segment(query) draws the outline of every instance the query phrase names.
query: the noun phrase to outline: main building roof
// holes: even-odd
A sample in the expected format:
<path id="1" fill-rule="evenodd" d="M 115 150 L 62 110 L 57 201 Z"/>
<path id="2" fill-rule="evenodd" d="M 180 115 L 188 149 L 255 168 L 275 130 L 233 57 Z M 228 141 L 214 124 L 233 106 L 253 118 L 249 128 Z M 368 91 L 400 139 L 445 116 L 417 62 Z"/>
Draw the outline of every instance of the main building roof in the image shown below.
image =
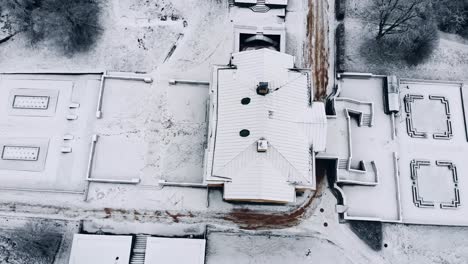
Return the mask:
<path id="1" fill-rule="evenodd" d="M 217 87 L 212 87 L 215 97 L 216 111 L 213 115 L 216 123 L 211 176 L 231 179 L 225 185 L 224 199 L 239 200 L 278 201 L 283 202 L 293 201 L 295 196 L 295 185 L 315 188 L 314 169 L 314 152 L 325 150 L 326 118 L 323 104 L 311 101 L 312 92 L 309 71 L 294 70 L 293 56 L 266 49 L 237 53 L 233 54 L 231 64 L 235 67 L 217 71 Z M 256 90 L 259 82 L 267 82 L 270 92 L 266 95 L 259 95 Z M 266 152 L 257 152 L 257 141 L 264 138 L 269 144 Z M 243 130 L 248 130 L 249 135 L 244 137 L 239 134 Z"/>

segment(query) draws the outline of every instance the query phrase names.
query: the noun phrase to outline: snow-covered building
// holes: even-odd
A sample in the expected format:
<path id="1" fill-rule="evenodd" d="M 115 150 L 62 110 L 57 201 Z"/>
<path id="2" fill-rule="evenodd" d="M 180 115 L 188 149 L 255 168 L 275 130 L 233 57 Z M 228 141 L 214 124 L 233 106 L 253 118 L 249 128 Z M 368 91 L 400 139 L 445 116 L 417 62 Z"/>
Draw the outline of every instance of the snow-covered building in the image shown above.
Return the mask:
<path id="1" fill-rule="evenodd" d="M 310 70 L 294 69 L 294 56 L 267 49 L 260 49 L 233 54 L 229 65 L 224 67 L 216 66 L 213 71 L 210 89 L 208 143 L 205 155 L 204 181 L 208 186 L 224 185 L 224 200 L 285 203 L 295 201 L 296 190 L 315 189 L 315 153 L 325 151 L 327 122 L 323 102 L 313 102 Z"/>
<path id="2" fill-rule="evenodd" d="M 235 5 L 245 5 L 250 6 L 251 10 L 255 12 L 261 12 L 259 13 L 267 12 L 272 8 L 284 8 L 288 5 L 288 0 L 234 0 Z"/>
<path id="3" fill-rule="evenodd" d="M 269 5 L 276 5 L 283 6 L 287 6 L 288 1 L 286 0 L 260 0 L 262 1 L 254 0 L 235 0 L 234 2 L 237 4 L 259 4 L 259 2 Z"/>
<path id="4" fill-rule="evenodd" d="M 74 237 L 69 262 L 69 264 L 128 264 L 130 260 L 132 241 L 132 236 L 123 236 L 101 235 L 75 234 Z"/>
<path id="5" fill-rule="evenodd" d="M 137 235 L 135 241 L 133 236 L 129 235 L 105 235 L 75 234 L 70 255 L 69 264 L 130 264 L 155 264 L 159 263 L 170 264 L 201 264 L 205 263 L 205 250 L 206 240 L 202 239 L 180 238 L 153 237 L 145 235 Z"/>
<path id="6" fill-rule="evenodd" d="M 230 8 L 230 19 L 233 26 L 234 38 L 233 53 L 237 52 L 256 49 L 260 47 L 268 48 L 282 52 L 286 52 L 286 25 L 285 21 L 287 0 L 236 0 L 231 2 L 236 5 Z M 290 37 L 294 37 L 294 32 L 289 31 Z"/>
<path id="7" fill-rule="evenodd" d="M 147 240 L 145 260 L 144 264 L 155 264 L 159 263 L 170 264 L 205 264 L 205 248 L 206 240 L 202 239 L 176 238 L 150 237 Z"/>

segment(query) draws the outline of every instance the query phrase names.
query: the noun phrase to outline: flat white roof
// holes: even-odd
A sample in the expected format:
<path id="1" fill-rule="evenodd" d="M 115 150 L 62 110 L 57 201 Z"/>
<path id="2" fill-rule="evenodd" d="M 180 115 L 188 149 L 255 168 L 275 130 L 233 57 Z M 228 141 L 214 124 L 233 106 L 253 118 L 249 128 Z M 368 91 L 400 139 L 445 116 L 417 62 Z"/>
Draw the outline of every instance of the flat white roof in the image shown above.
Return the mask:
<path id="1" fill-rule="evenodd" d="M 86 188 L 86 179 L 90 153 L 92 153 L 92 168 L 89 178 L 122 181 L 126 182 L 144 177 L 145 157 L 147 146 L 143 139 L 144 124 L 137 116 L 142 117 L 142 102 L 148 95 L 149 84 L 142 81 L 113 79 L 106 79 L 104 87 L 100 90 L 101 75 L 33 74 L 0 74 L 0 127 L 5 127 L 0 136 L 0 176 L 2 180 L 0 187 L 11 189 L 47 190 L 80 193 Z M 101 104 L 102 118 L 96 118 L 96 111 L 101 91 L 102 93 Z M 91 144 L 94 134 L 98 136 L 95 151 L 91 151 Z M 133 74 L 119 74 L 120 77 L 143 77 Z M 111 125 L 122 120 L 127 120 L 122 124 L 117 126 Z"/>
<path id="2" fill-rule="evenodd" d="M 81 158 L 87 156 L 89 152 L 89 143 L 86 139 L 88 134 L 87 128 L 93 117 L 93 111 L 96 105 L 92 103 L 97 99 L 100 75 L 0 75 L 0 126 L 7 128 L 2 130 L 0 138 L 0 147 L 1 153 L 0 166 L 1 188 L 42 189 L 66 191 L 82 191 L 84 187 L 84 179 L 87 166 L 86 159 Z M 29 150 L 35 150 L 36 155 L 27 160 L 21 160 L 21 154 Z M 62 153 L 61 149 L 65 145 L 71 147 L 73 151 L 66 153 Z M 80 107 L 70 110 L 71 103 L 80 103 Z M 74 139 L 63 141 L 64 135 L 71 135 Z M 8 152 L 2 153 L 5 146 L 7 151 L 10 146 L 22 148 L 13 148 Z M 75 120 L 68 120 L 70 113 L 77 116 Z M 88 112 L 82 110 L 88 108 L 92 110 Z"/>
<path id="3" fill-rule="evenodd" d="M 148 237 L 147 242 L 145 260 L 145 264 L 205 264 L 205 240 L 201 239 L 166 238 L 154 237 Z"/>
<path id="4" fill-rule="evenodd" d="M 79 234 L 74 234 L 73 243 L 70 257 L 69 264 L 128 264 L 130 259 L 130 254 L 132 243 L 132 237 L 130 236 L 95 235 Z"/>
<path id="5" fill-rule="evenodd" d="M 265 4 L 278 5 L 286 6 L 288 4 L 288 0 L 265 0 Z M 239 3 L 256 4 L 257 2 L 257 0 L 235 0 L 235 3 Z"/>

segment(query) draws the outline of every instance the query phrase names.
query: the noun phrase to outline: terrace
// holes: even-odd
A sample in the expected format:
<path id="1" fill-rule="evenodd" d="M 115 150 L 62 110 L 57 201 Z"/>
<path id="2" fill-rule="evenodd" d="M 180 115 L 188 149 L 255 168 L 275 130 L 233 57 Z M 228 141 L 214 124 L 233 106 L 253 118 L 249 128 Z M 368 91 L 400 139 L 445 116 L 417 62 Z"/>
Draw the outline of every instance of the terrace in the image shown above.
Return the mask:
<path id="1" fill-rule="evenodd" d="M 468 211 L 460 206 L 468 193 L 467 179 L 463 176 L 468 169 L 462 155 L 468 148 L 463 91 L 461 83 L 437 82 L 403 79 L 399 80 L 399 111 L 385 113 L 389 103 L 385 88 L 387 77 L 382 76 L 343 74 L 339 80 L 338 89 L 330 102 L 335 110 L 329 118 L 329 139 L 326 153 L 318 157 L 324 159 L 336 159 L 337 169 L 335 188 L 340 192 L 342 203 L 338 208 L 344 219 L 353 220 L 370 220 L 388 222 L 449 225 L 468 225 L 466 218 Z M 373 104 L 373 123 L 366 126 L 362 120 L 363 112 L 348 102 L 357 105 Z M 367 160 L 373 165 L 375 176 L 367 178 L 369 167 Z M 350 113 L 355 113 L 358 121 L 353 123 Z M 358 164 L 352 162 L 351 157 L 362 162 Z M 358 171 L 361 177 L 350 177 Z"/>

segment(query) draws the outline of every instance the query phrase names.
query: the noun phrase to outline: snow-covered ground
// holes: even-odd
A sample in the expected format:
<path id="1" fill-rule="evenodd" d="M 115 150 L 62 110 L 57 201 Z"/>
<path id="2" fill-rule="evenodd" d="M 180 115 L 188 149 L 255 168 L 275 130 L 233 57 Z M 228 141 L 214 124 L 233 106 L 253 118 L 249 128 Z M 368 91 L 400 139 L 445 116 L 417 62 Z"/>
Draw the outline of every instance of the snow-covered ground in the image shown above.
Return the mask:
<path id="1" fill-rule="evenodd" d="M 0 263 L 36 263 L 40 264 L 61 263 L 68 263 L 69 252 L 71 248 L 71 244 L 74 234 L 80 231 L 80 226 L 79 222 L 73 221 L 66 221 L 28 218 L 18 217 L 1 217 L 0 222 Z"/>
<path id="2" fill-rule="evenodd" d="M 107 83 L 103 99 L 103 119 L 91 122 L 87 128 L 102 136 L 96 148 L 97 161 L 92 177 L 113 177 L 126 179 L 135 169 L 142 182 L 138 185 L 94 183 L 90 186 L 88 202 L 84 202 L 82 193 L 53 193 L 1 190 L 0 249 L 12 252 L 12 241 L 25 241 L 22 235 L 29 232 L 36 238 L 43 237 L 53 225 L 54 235 L 58 233 L 60 244 L 54 261 L 48 256 L 34 256 L 29 249 L 38 247 L 32 238 L 25 239 L 35 245 L 27 245 L 22 251 L 16 248 L 17 256 L 12 261 L 27 263 L 23 257 L 27 255 L 45 263 L 67 263 L 72 234 L 79 232 L 79 221 L 84 232 L 102 232 L 114 234 L 135 234 L 142 233 L 160 236 L 174 236 L 203 235 L 207 226 L 207 263 L 465 263 L 468 229 L 425 226 L 383 224 L 385 248 L 380 252 L 373 251 L 350 230 L 348 224 L 340 224 L 335 209 L 336 200 L 324 180 L 318 186 L 320 190 L 314 196 L 310 192 L 298 197 L 298 203 L 282 206 L 226 203 L 222 201 L 222 190 L 170 187 L 160 188 L 158 180 L 200 183 L 202 179 L 203 153 L 206 129 L 205 111 L 208 89 L 205 85 L 169 84 L 170 79 L 187 79 L 210 81 L 210 67 L 215 64 L 227 64 L 233 48 L 232 20 L 236 22 L 237 6 L 229 9 L 227 0 L 117 0 L 103 0 L 103 33 L 96 45 L 91 51 L 67 58 L 46 43 L 30 46 L 25 36 L 20 34 L 0 45 L 0 72 L 82 71 L 144 72 L 155 80 L 152 84 L 112 80 Z M 298 68 L 307 66 L 304 49 L 307 45 L 306 25 L 309 0 L 290 0 L 286 16 L 287 52 L 299 57 L 296 60 Z M 85 175 L 79 174 L 67 187 L 82 191 Z M 130 157 L 119 157 L 118 151 L 121 147 L 135 151 Z M 119 159 L 130 163 L 132 170 L 118 163 Z M 95 89 L 98 82 L 94 80 L 89 89 Z M 117 153 L 106 154 L 106 149 L 114 149 Z M 464 71 L 457 64 L 453 71 Z M 12 184 L 21 185 L 17 178 Z M 334 10 L 331 1 L 328 8 Z M 238 229 L 254 229 L 245 232 Z M 0 261 L 6 254 L 0 253 Z M 111 162 L 115 167 L 104 165 Z"/>

